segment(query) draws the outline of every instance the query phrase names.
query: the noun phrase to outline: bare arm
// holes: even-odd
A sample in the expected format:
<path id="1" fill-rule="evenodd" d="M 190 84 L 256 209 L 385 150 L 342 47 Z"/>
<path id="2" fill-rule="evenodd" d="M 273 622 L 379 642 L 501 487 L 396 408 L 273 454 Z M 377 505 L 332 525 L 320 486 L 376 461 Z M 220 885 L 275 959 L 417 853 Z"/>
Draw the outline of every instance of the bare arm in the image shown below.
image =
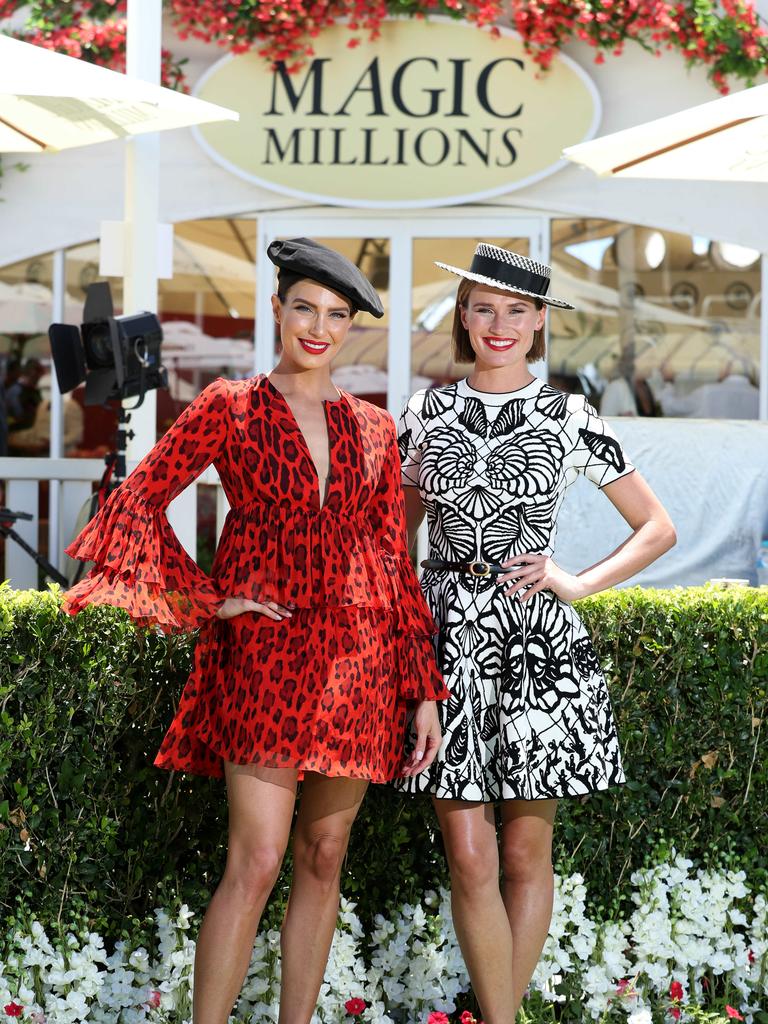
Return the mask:
<path id="1" fill-rule="evenodd" d="M 597 563 L 575 575 L 565 572 L 548 557 L 540 554 L 528 554 L 517 557 L 504 565 L 522 566 L 499 578 L 499 582 L 516 581 L 505 593 L 511 594 L 528 587 L 520 599 L 524 601 L 544 588 L 554 591 L 563 600 L 570 601 L 589 596 L 625 580 L 648 566 L 676 543 L 675 529 L 666 511 L 643 477 L 636 471 L 606 486 L 603 491 L 631 528 L 632 534 L 610 554 Z"/>
<path id="2" fill-rule="evenodd" d="M 407 528 L 409 550 L 412 550 L 416 540 L 417 534 L 425 515 L 425 509 L 421 497 L 419 489 L 414 486 L 404 486 Z"/>

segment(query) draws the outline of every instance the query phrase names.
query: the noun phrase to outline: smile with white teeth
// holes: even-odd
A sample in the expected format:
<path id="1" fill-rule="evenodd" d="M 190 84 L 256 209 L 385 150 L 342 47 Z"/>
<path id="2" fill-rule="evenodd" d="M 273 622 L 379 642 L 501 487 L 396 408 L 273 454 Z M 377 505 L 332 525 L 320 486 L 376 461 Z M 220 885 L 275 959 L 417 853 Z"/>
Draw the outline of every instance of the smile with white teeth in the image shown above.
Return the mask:
<path id="1" fill-rule="evenodd" d="M 514 345 L 517 339 L 506 338 L 484 337 L 484 342 L 490 347 L 501 351 L 508 349 Z"/>
<path id="2" fill-rule="evenodd" d="M 330 343 L 313 341 L 305 338 L 298 338 L 299 342 L 307 351 L 318 354 L 323 353 L 326 349 L 330 347 Z"/>

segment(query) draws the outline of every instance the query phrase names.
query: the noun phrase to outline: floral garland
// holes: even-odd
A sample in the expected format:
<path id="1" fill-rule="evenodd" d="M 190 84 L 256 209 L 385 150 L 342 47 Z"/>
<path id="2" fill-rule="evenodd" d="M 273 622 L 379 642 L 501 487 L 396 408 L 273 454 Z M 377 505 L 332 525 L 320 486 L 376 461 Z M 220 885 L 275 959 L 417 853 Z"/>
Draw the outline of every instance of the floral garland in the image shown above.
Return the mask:
<path id="1" fill-rule="evenodd" d="M 241 53 L 255 46 L 266 59 L 297 64 L 312 53 L 311 41 L 324 28 L 345 17 L 351 34 L 348 46 L 359 45 L 365 32 L 371 41 L 378 36 L 383 18 L 395 14 L 423 17 L 433 14 L 446 14 L 498 32 L 498 22 L 511 23 L 522 38 L 527 51 L 542 69 L 549 67 L 557 51 L 569 42 L 580 40 L 597 49 L 596 63 L 604 63 L 606 51 L 618 56 L 629 39 L 659 55 L 663 49 L 679 49 L 689 65 L 704 64 L 711 79 L 722 92 L 727 92 L 726 77 L 732 76 L 751 83 L 762 73 L 768 73 L 768 31 L 761 24 L 751 0 L 282 0 L 170 0 L 180 37 L 190 35 Z"/>
<path id="2" fill-rule="evenodd" d="M 398 14 L 422 19 L 432 14 L 448 15 L 499 33 L 498 24 L 511 24 L 521 37 L 534 62 L 545 70 L 563 46 L 579 40 L 596 49 L 595 63 L 604 63 L 606 52 L 619 56 L 629 40 L 658 55 L 664 50 L 679 50 L 688 65 L 704 65 L 712 82 L 725 94 L 729 76 L 751 84 L 768 70 L 768 31 L 760 21 L 752 0 L 167 0 L 180 38 L 194 37 L 240 53 L 253 49 L 270 62 L 284 61 L 293 71 L 312 53 L 312 40 L 328 27 L 343 19 L 350 32 L 349 47 L 377 39 L 384 18 Z M 37 0 L 0 0 L 0 21 L 25 6 L 29 9 L 24 39 L 120 70 L 125 66 L 125 0 Z M 182 65 L 163 50 L 163 84 L 184 88 Z"/>
<path id="3" fill-rule="evenodd" d="M 125 71 L 126 62 L 127 23 L 124 15 L 128 0 L 70 0 L 36 0 L 30 7 L 25 28 L 20 35 L 25 41 L 121 72 Z M 176 60 L 168 49 L 163 48 L 161 59 L 161 82 L 165 87 L 186 90 L 182 67 L 183 61 Z M 0 20 L 10 17 L 18 9 L 26 6 L 23 0 L 0 0 Z"/>

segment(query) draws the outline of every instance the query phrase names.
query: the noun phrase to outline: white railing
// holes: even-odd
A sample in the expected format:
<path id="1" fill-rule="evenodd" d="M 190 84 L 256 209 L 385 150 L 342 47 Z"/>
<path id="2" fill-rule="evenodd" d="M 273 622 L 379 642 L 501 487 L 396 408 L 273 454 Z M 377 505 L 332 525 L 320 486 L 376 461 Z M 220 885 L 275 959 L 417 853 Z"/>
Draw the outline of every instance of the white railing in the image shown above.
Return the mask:
<path id="1" fill-rule="evenodd" d="M 74 536 L 78 514 L 104 472 L 104 461 L 96 459 L 54 459 L 7 457 L 0 459 L 0 479 L 5 485 L 4 505 L 13 511 L 31 513 L 32 520 L 19 520 L 13 525 L 16 532 L 37 551 L 39 546 L 40 506 L 40 481 L 48 481 L 48 560 L 61 571 L 65 570 L 63 552 Z M 168 510 L 168 518 L 185 549 L 195 558 L 197 542 L 197 487 L 201 484 L 216 486 L 216 534 L 220 534 L 228 506 L 216 472 L 210 467 L 171 504 Z M 4 565 L 0 565 L 0 579 L 8 579 L 16 589 L 36 588 L 38 579 L 38 569 L 32 558 L 16 543 L 8 538 L 5 543 Z"/>

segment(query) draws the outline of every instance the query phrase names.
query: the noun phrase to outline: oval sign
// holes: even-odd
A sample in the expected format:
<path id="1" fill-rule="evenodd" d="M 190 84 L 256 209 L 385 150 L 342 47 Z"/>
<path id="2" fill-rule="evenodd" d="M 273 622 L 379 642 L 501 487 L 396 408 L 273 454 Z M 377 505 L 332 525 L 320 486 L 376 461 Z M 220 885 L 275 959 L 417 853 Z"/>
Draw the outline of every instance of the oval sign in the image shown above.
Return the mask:
<path id="1" fill-rule="evenodd" d="M 541 73 L 512 32 L 494 38 L 489 31 L 446 19 L 422 21 L 395 19 L 384 22 L 379 41 L 350 49 L 350 30 L 340 25 L 323 30 L 313 44 L 315 52 L 299 70 L 289 74 L 281 64 L 274 69 L 256 54 L 229 56 L 214 64 L 198 85 L 197 96 L 240 111 L 240 121 L 208 124 L 194 130 L 211 157 L 238 175 L 276 192 L 335 205 L 381 208 L 428 207 L 469 201 L 513 191 L 562 167 L 561 151 L 595 135 L 601 110 L 596 89 L 582 69 L 567 57 L 556 57 L 547 73 Z"/>

